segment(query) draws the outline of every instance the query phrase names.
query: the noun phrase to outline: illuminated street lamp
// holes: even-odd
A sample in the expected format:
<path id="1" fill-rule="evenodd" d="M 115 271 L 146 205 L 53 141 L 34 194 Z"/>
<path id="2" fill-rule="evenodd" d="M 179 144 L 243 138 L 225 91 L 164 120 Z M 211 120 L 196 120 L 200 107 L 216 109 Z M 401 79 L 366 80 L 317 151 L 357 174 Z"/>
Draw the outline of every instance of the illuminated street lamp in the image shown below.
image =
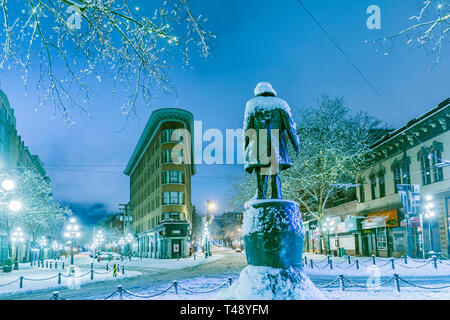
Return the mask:
<path id="1" fill-rule="evenodd" d="M 69 223 L 66 227 L 66 231 L 64 235 L 66 238 L 70 238 L 70 246 L 71 258 L 70 273 L 73 274 L 75 273 L 74 262 L 74 242 L 75 238 L 79 238 L 81 237 L 81 233 L 79 231 L 80 227 L 79 226 L 76 222 L 76 218 L 70 218 Z"/>
<path id="2" fill-rule="evenodd" d="M 323 222 L 323 231 L 324 229 L 327 233 L 328 249 L 328 254 L 332 253 L 331 252 L 330 243 L 330 230 L 332 233 L 335 229 L 334 221 L 328 217 L 325 220 L 324 224 Z"/>
<path id="3" fill-rule="evenodd" d="M 2 181 L 2 185 L 1 185 L 4 190 L 6 191 L 10 191 L 14 189 L 15 189 L 15 185 L 14 181 L 13 181 L 9 179 L 6 179 Z"/>
<path id="4" fill-rule="evenodd" d="M 44 249 L 47 245 L 47 239 L 43 236 L 39 239 L 40 251 L 40 258 L 41 260 L 44 259 Z"/>
<path id="5" fill-rule="evenodd" d="M 131 261 L 131 247 L 133 239 L 133 235 L 130 233 L 128 233 L 126 238 L 127 246 L 127 252 L 130 259 Z"/>
<path id="6" fill-rule="evenodd" d="M 15 229 L 15 230 L 12 234 L 11 240 L 15 245 L 16 250 L 14 266 L 14 270 L 18 270 L 19 268 L 19 258 L 18 260 L 19 252 L 19 244 L 24 242 L 24 233 L 23 233 L 21 228 L 19 227 Z"/>
<path id="7" fill-rule="evenodd" d="M 211 256 L 210 244 L 210 240 L 208 228 L 208 224 L 212 221 L 213 217 L 210 213 L 210 212 L 215 211 L 217 207 L 216 203 L 211 201 L 207 198 L 206 206 L 207 212 L 205 226 L 204 234 L 205 240 L 205 257 Z"/>
<path id="8" fill-rule="evenodd" d="M 434 208 L 434 203 L 430 202 L 429 202 L 425 204 L 425 211 L 424 218 L 428 220 L 429 237 L 430 245 L 430 251 L 434 251 L 433 247 L 432 228 L 432 221 L 435 215 L 435 212 L 431 210 Z M 425 197 L 427 201 L 432 201 L 432 196 L 429 195 Z"/>

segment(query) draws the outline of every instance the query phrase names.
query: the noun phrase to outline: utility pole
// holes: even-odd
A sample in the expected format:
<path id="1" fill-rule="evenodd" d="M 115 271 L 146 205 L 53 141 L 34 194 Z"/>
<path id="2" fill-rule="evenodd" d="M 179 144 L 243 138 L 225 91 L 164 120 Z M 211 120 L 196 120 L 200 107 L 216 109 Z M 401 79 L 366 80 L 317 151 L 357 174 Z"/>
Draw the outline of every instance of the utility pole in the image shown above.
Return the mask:
<path id="1" fill-rule="evenodd" d="M 131 207 L 130 203 L 126 203 L 128 204 L 119 204 L 119 209 L 122 215 L 123 237 L 124 241 L 126 240 L 129 230 L 129 225 L 128 225 L 132 220 L 132 218 L 130 214 L 131 212 Z"/>
<path id="2" fill-rule="evenodd" d="M 407 148 L 406 133 L 402 133 L 403 139 L 403 168 L 404 182 L 402 182 L 408 186 L 408 189 L 406 195 L 408 204 L 410 202 L 409 195 L 410 187 L 408 167 L 407 158 Z M 405 214 L 406 222 L 407 233 L 408 247 L 408 256 L 412 258 L 412 242 L 411 235 L 410 216 L 410 212 L 408 212 L 408 207 L 407 205 Z"/>

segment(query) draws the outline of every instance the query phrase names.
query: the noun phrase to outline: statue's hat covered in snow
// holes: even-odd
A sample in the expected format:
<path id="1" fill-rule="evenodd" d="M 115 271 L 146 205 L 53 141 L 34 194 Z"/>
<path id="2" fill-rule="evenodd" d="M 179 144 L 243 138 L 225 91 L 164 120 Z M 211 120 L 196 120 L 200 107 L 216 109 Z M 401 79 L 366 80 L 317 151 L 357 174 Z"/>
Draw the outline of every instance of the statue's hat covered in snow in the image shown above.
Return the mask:
<path id="1" fill-rule="evenodd" d="M 273 89 L 272 85 L 268 82 L 259 82 L 254 90 L 255 97 L 256 96 L 269 95 L 276 96 L 277 94 L 275 90 Z"/>

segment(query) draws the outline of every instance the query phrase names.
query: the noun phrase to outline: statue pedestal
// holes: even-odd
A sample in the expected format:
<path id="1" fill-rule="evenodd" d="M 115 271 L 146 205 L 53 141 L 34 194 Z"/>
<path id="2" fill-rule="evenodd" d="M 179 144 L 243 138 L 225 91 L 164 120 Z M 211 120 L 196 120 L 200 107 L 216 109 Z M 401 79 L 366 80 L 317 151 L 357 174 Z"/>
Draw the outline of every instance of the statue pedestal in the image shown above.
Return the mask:
<path id="1" fill-rule="evenodd" d="M 266 200 L 251 200 L 246 203 L 242 229 L 248 266 L 243 269 L 238 280 L 231 287 L 220 292 L 217 298 L 224 299 L 254 300 L 259 299 L 276 300 L 289 299 L 293 300 L 314 299 L 324 299 L 325 297 L 321 291 L 316 288 L 302 269 L 302 261 L 303 239 L 304 230 L 298 204 L 292 201 L 273 199 Z"/>

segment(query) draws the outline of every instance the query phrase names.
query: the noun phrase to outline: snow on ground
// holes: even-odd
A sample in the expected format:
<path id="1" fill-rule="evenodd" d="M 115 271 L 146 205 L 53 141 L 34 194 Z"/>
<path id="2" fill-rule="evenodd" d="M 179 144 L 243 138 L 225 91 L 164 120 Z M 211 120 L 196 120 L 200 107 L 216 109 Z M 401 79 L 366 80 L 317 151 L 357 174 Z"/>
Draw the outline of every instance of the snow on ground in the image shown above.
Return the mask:
<path id="1" fill-rule="evenodd" d="M 116 280 L 138 276 L 142 272 L 131 270 L 126 270 L 124 275 L 119 271 L 116 278 L 113 276 L 111 267 L 108 272 L 105 268 L 99 268 L 99 266 L 95 266 L 94 280 L 91 280 L 90 268 L 90 264 L 80 267 L 76 267 L 74 277 L 69 276 L 69 261 L 65 259 L 63 260 L 58 260 L 58 269 L 43 268 L 35 266 L 30 266 L 30 263 L 21 263 L 18 270 L 14 270 L 10 273 L 0 272 L 0 296 L 7 295 L 13 293 L 28 292 L 45 289 L 70 288 L 78 288 L 84 284 L 89 283 Z M 58 273 L 61 273 L 61 284 L 58 284 Z M 20 277 L 23 276 L 23 285 L 20 289 Z M 63 271 L 61 261 L 65 261 L 65 267 Z"/>
<path id="2" fill-rule="evenodd" d="M 142 271 L 153 270 L 151 271 L 165 270 L 169 269 L 174 270 L 187 268 L 214 262 L 224 257 L 220 254 L 214 254 L 210 257 L 206 258 L 201 253 L 196 254 L 196 258 L 192 257 L 179 259 L 142 259 L 133 257 L 131 261 L 124 259 L 123 261 L 117 260 L 99 262 L 90 258 L 86 252 L 75 257 L 76 271 L 75 277 L 68 277 L 69 271 L 70 258 L 64 258 L 58 261 L 58 270 L 54 268 L 54 260 L 52 260 L 53 268 L 43 268 L 35 266 L 31 266 L 30 263 L 21 263 L 18 270 L 14 270 L 10 273 L 0 272 L 0 297 L 7 295 L 45 289 L 54 289 L 69 288 L 76 289 L 87 283 L 116 280 L 134 277 L 142 275 Z M 113 264 L 119 265 L 119 271 L 116 278 L 112 275 L 112 268 Z M 94 279 L 91 281 L 90 266 L 94 262 Z M 23 283 L 23 288 L 20 288 L 20 276 L 24 276 Z M 58 286 L 58 273 L 61 273 L 61 284 Z M 125 274 L 122 274 L 122 266 L 125 266 Z M 62 262 L 65 262 L 65 270 L 62 269 Z M 107 272 L 106 268 L 107 263 L 109 267 Z"/>
<path id="3" fill-rule="evenodd" d="M 351 257 L 350 263 L 344 258 L 332 258 L 333 270 L 327 263 L 325 255 L 316 255 L 306 254 L 308 265 L 304 267 L 305 272 L 309 274 L 320 275 L 329 275 L 364 276 L 377 272 L 382 276 L 392 276 L 395 274 L 402 276 L 446 276 L 450 275 L 450 260 L 438 261 L 436 269 L 432 260 L 409 260 L 406 265 L 403 259 L 395 259 L 393 270 L 392 263 L 389 258 L 376 258 L 376 264 L 374 265 L 371 257 L 358 257 L 359 265 L 359 269 L 356 268 L 355 257 Z M 310 262 L 312 258 L 314 262 L 312 269 Z"/>
<path id="4" fill-rule="evenodd" d="M 125 269 L 130 267 L 135 268 L 141 268 L 164 269 L 179 269 L 186 268 L 213 262 L 223 258 L 223 254 L 214 254 L 207 258 L 201 252 L 196 254 L 195 258 L 192 256 L 188 258 L 174 259 L 158 259 L 142 258 L 142 260 L 133 256 L 131 262 L 125 257 L 122 263 L 120 260 L 114 260 L 108 264 L 117 263 L 121 265 L 125 265 Z M 95 263 L 105 268 L 107 261 L 101 261 L 100 263 L 96 262 Z"/>

